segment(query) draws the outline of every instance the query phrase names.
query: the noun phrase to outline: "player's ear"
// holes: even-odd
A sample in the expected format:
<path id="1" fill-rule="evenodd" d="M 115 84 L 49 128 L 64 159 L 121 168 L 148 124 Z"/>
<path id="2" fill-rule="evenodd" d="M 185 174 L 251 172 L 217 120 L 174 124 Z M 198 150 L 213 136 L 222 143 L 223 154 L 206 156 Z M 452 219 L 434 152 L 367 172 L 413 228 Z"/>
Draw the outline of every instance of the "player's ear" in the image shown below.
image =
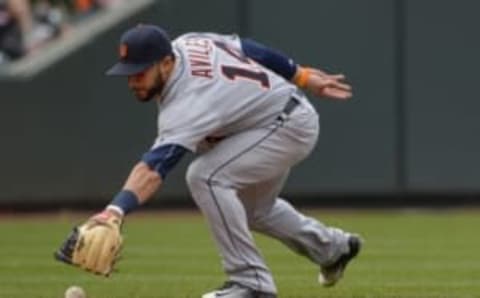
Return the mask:
<path id="1" fill-rule="evenodd" d="M 163 60 L 160 60 L 156 62 L 154 66 L 156 72 L 162 75 L 163 75 L 164 71 Z"/>
<path id="2" fill-rule="evenodd" d="M 165 66 L 169 66 L 169 67 L 173 65 L 174 61 L 174 60 L 173 56 L 169 55 L 165 56 L 162 60 L 162 62 Z"/>
<path id="3" fill-rule="evenodd" d="M 169 55 L 167 55 L 161 60 L 156 64 L 160 67 L 160 72 L 165 76 L 170 74 L 170 73 L 173 68 L 174 64 L 174 60 L 173 56 Z"/>

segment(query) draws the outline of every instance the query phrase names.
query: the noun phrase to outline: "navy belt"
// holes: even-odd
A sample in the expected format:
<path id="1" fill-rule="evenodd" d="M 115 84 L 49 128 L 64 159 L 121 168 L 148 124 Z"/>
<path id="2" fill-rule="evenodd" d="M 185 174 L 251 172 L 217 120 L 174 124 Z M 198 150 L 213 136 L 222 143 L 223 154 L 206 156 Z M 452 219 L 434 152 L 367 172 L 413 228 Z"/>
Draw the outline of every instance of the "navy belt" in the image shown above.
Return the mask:
<path id="1" fill-rule="evenodd" d="M 277 118 L 277 120 L 284 122 L 285 121 L 289 118 L 288 117 L 299 104 L 300 106 L 300 100 L 293 96 L 291 96 L 281 113 Z"/>

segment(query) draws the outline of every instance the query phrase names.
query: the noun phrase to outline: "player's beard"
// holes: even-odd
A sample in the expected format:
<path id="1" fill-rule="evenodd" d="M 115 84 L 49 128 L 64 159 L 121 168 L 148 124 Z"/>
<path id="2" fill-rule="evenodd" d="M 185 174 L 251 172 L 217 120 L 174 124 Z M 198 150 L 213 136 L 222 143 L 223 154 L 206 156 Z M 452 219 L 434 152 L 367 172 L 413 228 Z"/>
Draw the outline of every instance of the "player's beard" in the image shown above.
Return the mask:
<path id="1" fill-rule="evenodd" d="M 153 98 L 161 93 L 164 87 L 165 83 L 165 82 L 161 74 L 162 73 L 159 73 L 155 81 L 154 85 L 150 88 L 145 90 L 146 93 L 145 96 L 141 96 L 138 91 L 139 90 L 134 90 L 137 99 L 141 102 L 148 102 Z"/>

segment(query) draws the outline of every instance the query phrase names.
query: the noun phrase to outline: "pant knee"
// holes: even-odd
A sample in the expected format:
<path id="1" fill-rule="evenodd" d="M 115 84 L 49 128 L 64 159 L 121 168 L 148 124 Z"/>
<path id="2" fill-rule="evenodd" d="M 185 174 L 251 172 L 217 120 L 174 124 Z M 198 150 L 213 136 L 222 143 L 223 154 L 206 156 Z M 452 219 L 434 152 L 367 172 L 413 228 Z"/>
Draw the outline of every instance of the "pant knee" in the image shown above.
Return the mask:
<path id="1" fill-rule="evenodd" d="M 196 161 L 192 162 L 189 166 L 186 172 L 186 177 L 185 177 L 187 185 L 191 192 L 194 193 L 194 191 L 198 189 L 206 186 L 208 182 L 207 170 L 202 164 L 202 162 Z"/>

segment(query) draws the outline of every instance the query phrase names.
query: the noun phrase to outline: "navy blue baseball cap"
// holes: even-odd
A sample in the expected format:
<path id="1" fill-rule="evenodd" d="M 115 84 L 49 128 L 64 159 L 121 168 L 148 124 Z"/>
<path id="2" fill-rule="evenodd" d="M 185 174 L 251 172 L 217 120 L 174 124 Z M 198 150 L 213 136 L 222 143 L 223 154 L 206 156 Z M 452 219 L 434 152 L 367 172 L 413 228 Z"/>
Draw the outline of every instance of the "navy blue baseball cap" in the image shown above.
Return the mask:
<path id="1" fill-rule="evenodd" d="M 148 24 L 140 24 L 128 30 L 121 36 L 119 48 L 119 61 L 109 69 L 106 73 L 108 75 L 125 76 L 137 74 L 145 70 L 155 63 L 159 61 L 166 56 L 173 53 L 170 39 L 165 30 L 157 26 Z"/>

